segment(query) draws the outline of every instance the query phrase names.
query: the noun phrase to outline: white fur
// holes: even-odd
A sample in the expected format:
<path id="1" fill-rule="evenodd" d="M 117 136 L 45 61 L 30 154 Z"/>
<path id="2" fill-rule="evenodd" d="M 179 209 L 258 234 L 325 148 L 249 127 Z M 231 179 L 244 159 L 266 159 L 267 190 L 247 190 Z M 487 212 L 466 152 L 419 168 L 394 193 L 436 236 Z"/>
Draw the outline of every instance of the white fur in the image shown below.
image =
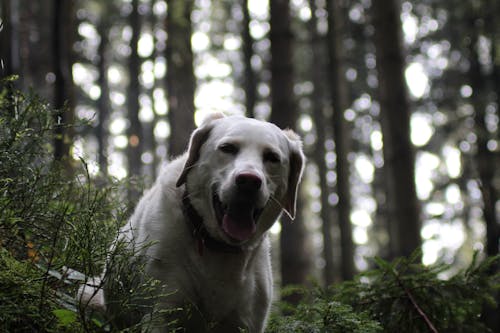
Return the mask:
<path id="1" fill-rule="evenodd" d="M 147 259 L 146 270 L 148 274 L 166 284 L 175 293 L 165 299 L 163 306 L 182 306 L 188 302 L 194 304 L 208 320 L 220 322 L 216 332 L 237 332 L 239 327 L 247 329 L 251 332 L 263 332 L 272 299 L 272 275 L 270 261 L 270 244 L 266 232 L 280 215 L 283 207 L 291 217 L 295 214 L 296 189 L 303 170 L 304 159 L 299 138 L 271 124 L 239 116 L 223 117 L 217 115 L 208 119 L 193 133 L 188 152 L 166 166 L 151 189 L 144 194 L 128 223 L 122 229 L 122 233 L 135 242 L 153 241 L 154 245 L 148 247 L 145 254 Z M 225 202 L 235 195 L 235 177 L 243 172 L 250 173 L 264 180 L 254 204 L 263 210 L 258 221 L 255 233 L 247 239 L 239 242 L 225 233 L 216 217 L 212 200 L 214 183 L 221 201 Z M 182 209 L 182 196 L 187 188 L 192 205 L 200 215 L 207 230 L 213 238 L 243 248 L 243 253 L 227 253 L 206 249 L 200 254 L 197 241 L 192 235 Z M 98 291 L 98 300 L 92 299 L 96 289 L 86 286 L 80 289 L 81 303 L 99 303 L 105 309 L 106 295 Z M 223 143 L 237 144 L 238 150 L 237 154 L 229 154 L 220 148 Z M 269 162 L 263 158 L 265 152 L 270 151 L 279 157 L 279 162 Z M 196 326 L 195 322 L 188 326 Z"/>

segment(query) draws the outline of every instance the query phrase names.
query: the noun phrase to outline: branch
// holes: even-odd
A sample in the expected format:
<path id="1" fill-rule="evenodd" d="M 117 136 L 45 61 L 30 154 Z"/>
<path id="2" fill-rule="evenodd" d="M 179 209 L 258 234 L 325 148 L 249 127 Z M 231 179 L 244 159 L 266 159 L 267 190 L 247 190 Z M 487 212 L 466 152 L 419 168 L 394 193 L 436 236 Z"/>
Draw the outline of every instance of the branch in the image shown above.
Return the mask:
<path id="1" fill-rule="evenodd" d="M 394 270 L 393 269 L 393 273 L 399 286 L 401 287 L 409 299 L 414 308 L 416 309 L 419 315 L 420 315 L 427 325 L 431 332 L 436 333 L 438 333 L 438 331 L 433 324 L 429 318 L 418 304 L 410 291 L 406 287 L 401 280 L 399 274 Z"/>

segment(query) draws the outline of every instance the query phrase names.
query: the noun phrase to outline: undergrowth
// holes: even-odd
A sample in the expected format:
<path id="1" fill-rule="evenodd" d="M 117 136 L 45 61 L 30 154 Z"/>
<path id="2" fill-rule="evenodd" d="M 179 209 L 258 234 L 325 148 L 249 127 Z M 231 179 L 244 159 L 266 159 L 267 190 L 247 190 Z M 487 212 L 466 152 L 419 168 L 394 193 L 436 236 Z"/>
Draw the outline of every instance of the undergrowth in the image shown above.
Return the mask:
<path id="1" fill-rule="evenodd" d="M 499 288 L 500 278 L 498 267 L 500 263 L 500 257 L 489 258 L 481 261 L 477 252 L 469 267 L 446 279 L 441 278 L 441 273 L 450 270 L 450 265 L 440 264 L 425 266 L 419 263 L 421 252 L 417 251 L 412 257 L 398 259 L 391 263 L 378 258 L 373 259 L 378 268 L 356 276 L 354 280 L 331 286 L 325 289 L 318 287 L 311 289 L 300 287 L 289 288 L 285 293 L 301 293 L 304 300 L 297 306 L 281 303 L 282 311 L 278 311 L 272 318 L 267 333 L 330 332 L 334 333 L 349 332 L 357 333 L 382 332 L 392 333 L 409 332 L 413 333 L 436 332 L 462 333 L 490 332 L 483 322 L 482 314 L 485 307 L 496 307 L 495 295 Z M 283 317 L 282 312 L 292 314 Z"/>
<path id="2" fill-rule="evenodd" d="M 126 221 L 131 209 L 122 193 L 127 193 L 128 184 L 106 177 L 92 178 L 83 159 L 73 164 L 73 170 L 68 171 L 66 163 L 54 161 L 52 148 L 55 124 L 54 120 L 56 112 L 34 94 L 25 94 L 9 89 L 0 91 L 0 332 L 88 332 L 113 330 L 111 319 L 79 307 L 75 297 L 78 287 L 91 277 L 100 275 L 107 259 L 119 268 L 116 274 L 127 273 L 134 282 L 134 296 L 150 297 L 153 289 L 158 293 L 157 282 L 133 277 L 134 274 L 140 277 L 141 267 L 135 266 L 132 270 L 127 259 L 127 246 L 116 247 L 114 251 L 110 251 L 110 245 L 116 240 L 120 226 Z M 129 309 L 128 301 L 139 301 L 137 297 L 121 294 L 120 304 Z"/>

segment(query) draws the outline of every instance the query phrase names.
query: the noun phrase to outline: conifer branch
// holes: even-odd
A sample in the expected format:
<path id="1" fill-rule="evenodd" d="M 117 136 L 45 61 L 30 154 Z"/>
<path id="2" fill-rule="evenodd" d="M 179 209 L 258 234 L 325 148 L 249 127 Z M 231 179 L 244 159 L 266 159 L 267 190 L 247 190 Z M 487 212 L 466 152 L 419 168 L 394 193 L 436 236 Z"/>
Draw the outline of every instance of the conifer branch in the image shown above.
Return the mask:
<path id="1" fill-rule="evenodd" d="M 400 278 L 399 274 L 395 271 L 393 271 L 395 277 L 398 284 L 405 293 L 410 301 L 412 305 L 425 322 L 431 332 L 436 333 L 438 333 L 438 331 L 435 327 L 432 322 L 423 310 L 418 304 L 414 297 L 408 288 L 407 289 Z"/>

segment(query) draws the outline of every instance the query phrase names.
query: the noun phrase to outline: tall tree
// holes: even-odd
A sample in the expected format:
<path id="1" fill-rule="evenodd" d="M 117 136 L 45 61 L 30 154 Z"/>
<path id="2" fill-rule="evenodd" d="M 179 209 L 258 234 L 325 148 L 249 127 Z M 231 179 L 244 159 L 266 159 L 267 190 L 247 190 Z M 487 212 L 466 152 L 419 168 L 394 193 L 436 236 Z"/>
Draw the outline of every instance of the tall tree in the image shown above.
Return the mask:
<path id="1" fill-rule="evenodd" d="M 53 13 L 54 17 L 52 27 L 53 67 L 55 77 L 54 86 L 54 108 L 59 111 L 55 116 L 57 125 L 55 129 L 54 155 L 57 160 L 63 160 L 67 168 L 71 168 L 70 161 L 70 153 L 73 140 L 74 132 L 70 124 L 72 124 L 74 119 L 74 98 L 72 69 L 73 59 L 72 49 L 74 38 L 74 14 L 73 2 L 68 0 L 53 0 Z"/>
<path id="2" fill-rule="evenodd" d="M 332 105 L 333 113 L 332 121 L 333 125 L 336 156 L 337 188 L 337 192 L 339 199 L 337 207 L 341 246 L 341 271 L 343 280 L 350 280 L 354 275 L 354 247 L 352 237 L 352 229 L 350 216 L 351 210 L 350 177 L 348 155 L 350 147 L 350 135 L 346 121 L 344 117 L 344 112 L 349 106 L 349 97 L 347 83 L 345 76 L 345 61 L 343 51 L 344 12 L 339 0 L 327 0 L 328 20 L 328 35 L 329 67 Z"/>
<path id="3" fill-rule="evenodd" d="M 250 23 L 251 19 L 248 4 L 248 0 L 242 0 L 243 21 L 242 34 L 243 46 L 244 74 L 244 78 L 245 101 L 246 113 L 248 117 L 254 117 L 255 115 L 254 110 L 257 96 L 256 87 L 257 82 L 255 73 L 252 67 L 252 57 L 254 54 L 253 48 L 254 42 L 250 32 Z"/>
<path id="4" fill-rule="evenodd" d="M 105 2 L 97 25 L 97 29 L 100 37 L 100 41 L 97 52 L 98 61 L 97 66 L 99 75 L 98 82 L 101 92 L 97 102 L 98 114 L 98 122 L 96 128 L 96 135 L 98 146 L 98 162 L 100 170 L 103 174 L 107 174 L 108 162 L 106 153 L 108 132 L 107 129 L 107 123 L 109 115 L 110 106 L 109 99 L 109 84 L 107 76 L 107 54 L 109 41 L 108 38 L 108 33 L 109 25 L 108 18 L 109 12 L 107 2 Z"/>
<path id="5" fill-rule="evenodd" d="M 12 75 L 13 74 L 12 53 L 12 32 L 11 9 L 11 5 L 10 0 L 3 0 L 0 9 L 0 51 L 0 77 Z"/>
<path id="6" fill-rule="evenodd" d="M 20 22 L 20 6 L 19 2 L 10 0 L 4 0 L 1 4 L 0 9 L 1 12 L 0 17 L 0 59 L 1 63 L 0 72 L 0 77 L 8 76 L 14 74 L 20 74 L 21 61 L 20 58 L 20 35 L 19 30 Z M 22 77 L 17 80 L 22 82 Z"/>
<path id="7" fill-rule="evenodd" d="M 468 59 L 470 63 L 470 68 L 468 74 L 468 80 L 472 90 L 471 98 L 474 108 L 474 114 L 475 132 L 477 136 L 477 148 L 475 156 L 475 164 L 483 201 L 483 215 L 486 225 L 486 255 L 491 256 L 499 255 L 500 237 L 500 225 L 497 217 L 496 206 L 498 195 L 495 185 L 496 159 L 495 153 L 489 149 L 488 143 L 492 138 L 486 122 L 486 111 L 489 100 L 489 96 L 494 95 L 495 80 L 489 80 L 480 62 L 479 46 L 479 39 L 481 34 L 479 21 L 486 18 L 487 28 L 494 28 L 485 10 L 492 11 L 490 7 L 486 10 L 483 4 L 475 4 L 469 3 L 469 7 L 467 22 L 471 38 L 466 39 L 468 50 Z M 497 309 L 487 305 L 484 311 L 485 320 L 492 332 L 498 332 L 500 328 L 500 320 Z M 491 52 L 495 52 L 494 39 L 493 36 Z M 492 57 L 493 65 L 492 71 L 494 72 L 496 59 Z M 496 300 L 500 301 L 500 292 L 495 295 Z"/>
<path id="8" fill-rule="evenodd" d="M 14 21 L 12 5 L 10 0 L 6 0 L 2 2 L 0 9 L 1 10 L 0 15 L 0 79 L 4 78 L 15 74 L 19 68 L 17 68 L 16 63 L 18 59 L 15 54 L 18 50 L 17 34 L 14 33 Z M 3 82 L 0 80 L 0 87 L 3 91 L 4 85 L 8 92 L 6 98 L 11 98 L 13 97 L 11 93 L 13 86 L 15 83 L 11 81 L 9 82 Z M 14 113 L 15 111 L 13 105 L 16 105 L 13 102 L 8 104 L 11 105 L 9 112 Z"/>
<path id="9" fill-rule="evenodd" d="M 325 101 L 325 93 L 323 86 L 325 79 L 325 68 L 327 65 L 324 60 L 326 57 L 326 52 L 324 40 L 317 30 L 316 4 L 314 0 L 310 0 L 309 5 L 312 13 L 314 13 L 308 23 L 308 28 L 310 35 L 310 41 L 312 53 L 312 57 L 310 65 L 312 80 L 314 87 L 312 95 L 312 109 L 316 132 L 316 148 L 313 156 L 318 169 L 319 184 L 321 189 L 321 210 L 320 214 L 322 222 L 323 246 L 323 257 L 325 261 L 324 274 L 324 280 L 326 285 L 331 285 L 336 279 L 334 260 L 334 249 L 332 237 L 332 231 L 331 208 L 329 202 L 329 188 L 327 178 L 328 167 L 325 159 L 326 155 L 325 145 L 327 128 L 326 123 L 327 120 L 324 113 Z"/>
<path id="10" fill-rule="evenodd" d="M 181 1 L 167 0 L 168 7 L 166 28 L 168 37 L 166 49 L 167 67 L 167 84 L 168 102 L 169 110 L 168 115 L 171 131 L 169 141 L 169 155 L 177 155 L 181 153 L 185 150 L 190 134 L 194 128 L 194 102 L 195 80 L 193 69 L 193 52 L 191 46 L 191 36 L 192 30 L 190 17 L 193 6 L 193 0 Z"/>
<path id="11" fill-rule="evenodd" d="M 150 154 L 151 158 L 145 166 L 146 168 L 145 173 L 151 180 L 155 179 L 157 174 L 158 158 L 156 151 L 157 147 L 154 129 L 158 121 L 157 110 L 155 103 L 154 91 L 158 83 L 155 76 L 153 78 L 153 82 L 147 87 L 146 92 L 149 97 L 150 105 L 153 115 L 152 119 L 144 124 L 144 151 Z M 155 45 L 147 60 L 154 64 L 159 55 L 158 48 L 157 27 L 159 23 L 162 24 L 155 14 L 153 9 L 157 2 L 157 0 L 152 0 L 149 5 L 150 5 L 147 19 L 149 23 L 151 31 L 153 35 L 153 45 Z"/>
<path id="12" fill-rule="evenodd" d="M 132 0 L 132 10 L 129 18 L 129 22 L 132 29 L 132 34 L 130 44 L 131 51 L 128 62 L 129 72 L 129 79 L 127 95 L 127 102 L 129 126 L 127 130 L 128 143 L 127 148 L 128 169 L 129 175 L 134 176 L 140 175 L 142 163 L 141 157 L 142 153 L 142 125 L 139 119 L 139 102 L 140 86 L 139 79 L 141 62 L 138 53 L 138 42 L 141 31 L 140 17 L 138 8 L 139 0 Z M 135 195 L 133 192 L 131 196 Z"/>
<path id="13" fill-rule="evenodd" d="M 410 109 L 404 75 L 405 65 L 403 51 L 399 1 L 395 0 L 374 0 L 372 4 L 378 78 L 378 94 L 381 110 L 381 121 L 383 137 L 384 166 L 387 170 L 388 205 L 390 224 L 390 228 L 394 230 L 391 240 L 395 247 L 393 254 L 397 256 L 408 256 L 421 245 L 420 234 L 420 207 L 416 196 L 415 173 L 415 160 L 413 148 L 410 139 Z"/>
<path id="14" fill-rule="evenodd" d="M 488 147 L 488 142 L 491 138 L 486 122 L 486 111 L 491 87 L 486 86 L 488 79 L 483 70 L 479 59 L 480 55 L 478 53 L 480 31 L 479 33 L 477 21 L 481 18 L 478 14 L 479 8 L 470 8 L 469 25 L 471 38 L 466 41 L 468 41 L 470 69 L 468 73 L 470 85 L 472 89 L 472 100 L 474 108 L 474 114 L 475 130 L 477 137 L 476 167 L 481 189 L 483 202 L 483 214 L 486 224 L 486 253 L 490 256 L 494 256 L 499 253 L 500 227 L 497 221 L 495 206 L 498 198 L 494 182 L 494 178 L 496 169 L 495 164 L 495 155 Z"/>
<path id="15" fill-rule="evenodd" d="M 293 82 L 294 84 L 292 57 L 292 34 L 290 26 L 290 9 L 288 0 L 275 0 L 270 2 L 270 30 L 271 52 L 271 95 L 272 111 L 270 121 L 282 128 L 294 128 L 298 118 L 298 114 L 293 96 Z M 280 241 L 281 274 L 282 285 L 299 284 L 305 283 L 311 267 L 311 260 L 307 248 L 307 235 L 304 223 L 299 214 L 292 224 L 286 216 L 282 217 L 282 229 Z M 288 300 L 294 302 L 298 300 L 297 296 L 293 296 Z"/>

